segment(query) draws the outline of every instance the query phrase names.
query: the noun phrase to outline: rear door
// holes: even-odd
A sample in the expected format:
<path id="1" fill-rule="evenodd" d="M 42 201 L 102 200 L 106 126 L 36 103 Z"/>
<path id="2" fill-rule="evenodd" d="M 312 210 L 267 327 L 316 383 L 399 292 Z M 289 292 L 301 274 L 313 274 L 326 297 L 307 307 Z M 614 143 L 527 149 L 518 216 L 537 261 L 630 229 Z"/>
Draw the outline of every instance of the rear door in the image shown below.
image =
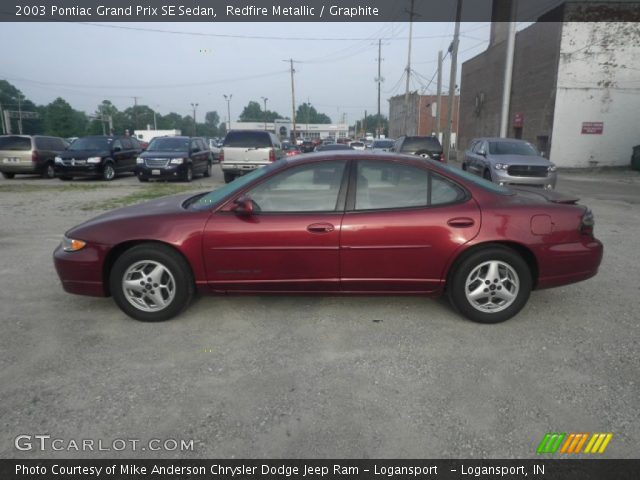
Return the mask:
<path id="1" fill-rule="evenodd" d="M 11 172 L 13 170 L 26 169 L 32 168 L 32 139 L 28 136 L 14 135 L 0 136 L 0 164 L 3 171 Z"/>
<path id="2" fill-rule="evenodd" d="M 291 167 L 272 176 L 242 194 L 253 199 L 254 214 L 242 215 L 234 212 L 230 204 L 211 216 L 204 230 L 203 250 L 208 283 L 215 291 L 337 291 L 339 284 L 339 242 L 341 221 L 344 213 L 344 200 L 346 193 L 346 160 L 309 163 Z"/>
<path id="3" fill-rule="evenodd" d="M 399 162 L 372 160 L 357 161 L 357 175 L 353 177 L 354 193 L 350 192 L 342 227 L 340 247 L 341 290 L 350 292 L 375 291 L 431 292 L 443 287 L 442 276 L 447 262 L 458 248 L 476 236 L 480 225 L 480 210 L 463 188 L 426 168 Z"/>

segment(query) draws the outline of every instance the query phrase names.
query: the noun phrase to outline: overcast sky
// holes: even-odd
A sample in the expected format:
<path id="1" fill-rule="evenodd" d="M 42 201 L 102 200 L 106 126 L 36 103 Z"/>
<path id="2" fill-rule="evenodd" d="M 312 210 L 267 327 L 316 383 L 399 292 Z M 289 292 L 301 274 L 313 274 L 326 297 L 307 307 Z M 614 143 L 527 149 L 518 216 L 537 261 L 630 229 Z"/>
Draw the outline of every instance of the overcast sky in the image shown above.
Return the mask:
<path id="1" fill-rule="evenodd" d="M 348 122 L 352 123 L 363 115 L 364 110 L 374 114 L 377 107 L 377 38 L 383 38 L 382 53 L 382 113 L 388 114 L 388 97 L 405 91 L 405 82 L 401 78 L 407 62 L 409 23 L 135 23 L 113 24 L 49 23 L 3 23 L 0 32 L 0 79 L 7 79 L 37 104 L 47 104 L 60 95 L 78 109 L 92 114 L 103 99 L 109 99 L 121 110 L 133 104 L 133 96 L 139 96 L 138 103 L 148 105 L 162 114 L 174 111 L 184 115 L 191 113 L 190 103 L 197 101 L 199 121 L 205 111 L 217 110 L 223 122 L 226 118 L 226 103 L 222 94 L 232 94 L 231 115 L 234 121 L 250 99 L 262 102 L 261 97 L 268 97 L 267 108 L 286 116 L 291 116 L 291 89 L 288 58 L 296 60 L 295 88 L 297 104 L 309 100 L 319 111 L 328 114 L 335 123 L 346 113 Z M 454 23 L 414 23 L 413 28 L 412 67 L 418 74 L 411 77 L 411 90 L 422 90 L 435 75 L 438 49 L 446 52 L 453 36 Z M 490 23 L 462 23 L 459 58 L 461 62 L 482 52 L 488 43 Z M 448 58 L 444 64 L 443 85 L 447 90 L 450 64 Z M 426 91 L 436 93 L 435 79 Z M 185 34 L 155 32 L 150 30 L 181 32 Z"/>

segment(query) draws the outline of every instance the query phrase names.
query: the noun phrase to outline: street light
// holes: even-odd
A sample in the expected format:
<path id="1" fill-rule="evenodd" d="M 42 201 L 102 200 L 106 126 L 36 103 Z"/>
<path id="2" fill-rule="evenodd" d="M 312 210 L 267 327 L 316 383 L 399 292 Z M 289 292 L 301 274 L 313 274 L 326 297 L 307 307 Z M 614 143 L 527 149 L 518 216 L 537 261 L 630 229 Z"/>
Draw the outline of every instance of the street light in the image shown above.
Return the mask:
<path id="1" fill-rule="evenodd" d="M 197 103 L 192 103 L 190 104 L 193 109 L 193 117 L 194 123 L 193 132 L 193 136 L 196 136 L 196 110 L 199 104 Z"/>
<path id="2" fill-rule="evenodd" d="M 223 94 L 223 96 L 225 99 L 227 103 L 227 108 L 228 112 L 226 130 L 229 131 L 230 129 L 230 103 L 232 96 L 232 94 L 228 94 L 230 95 Z"/>
<path id="3" fill-rule="evenodd" d="M 264 103 L 264 129 L 267 130 L 267 102 L 268 98 L 266 97 L 261 97 Z"/>

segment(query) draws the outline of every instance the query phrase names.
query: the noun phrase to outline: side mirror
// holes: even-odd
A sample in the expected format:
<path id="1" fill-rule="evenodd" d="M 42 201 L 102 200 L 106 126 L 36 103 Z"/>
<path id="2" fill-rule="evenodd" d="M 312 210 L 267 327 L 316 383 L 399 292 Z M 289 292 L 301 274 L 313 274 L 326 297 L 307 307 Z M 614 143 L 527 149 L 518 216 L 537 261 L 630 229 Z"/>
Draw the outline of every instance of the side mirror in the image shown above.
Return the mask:
<path id="1" fill-rule="evenodd" d="M 480 150 L 479 149 L 478 154 L 484 157 L 486 157 L 486 151 L 484 150 Z"/>
<path id="2" fill-rule="evenodd" d="M 234 201 L 234 205 L 232 207 L 232 211 L 240 215 L 245 215 L 250 216 L 253 212 L 254 207 L 253 202 L 251 198 L 243 195 L 239 197 Z"/>

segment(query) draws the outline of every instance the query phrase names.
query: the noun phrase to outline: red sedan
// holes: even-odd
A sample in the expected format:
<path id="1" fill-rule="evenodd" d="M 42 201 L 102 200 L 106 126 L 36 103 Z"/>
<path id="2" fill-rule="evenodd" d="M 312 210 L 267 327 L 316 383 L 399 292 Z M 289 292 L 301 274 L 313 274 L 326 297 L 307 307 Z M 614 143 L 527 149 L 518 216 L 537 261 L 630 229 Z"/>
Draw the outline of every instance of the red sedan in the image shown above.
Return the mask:
<path id="1" fill-rule="evenodd" d="M 97 296 L 112 296 L 124 312 L 137 320 L 154 321 L 169 319 L 187 308 L 195 293 L 306 293 L 447 295 L 455 308 L 471 320 L 486 323 L 502 322 L 522 310 L 532 290 L 574 283 L 595 276 L 602 258 L 603 246 L 593 235 L 593 216 L 586 207 L 576 204 L 576 200 L 551 191 L 507 189 L 453 167 L 413 156 L 346 151 L 305 155 L 284 159 L 242 177 L 212 192 L 167 197 L 109 212 L 69 230 L 54 255 L 56 269 L 66 292 Z"/>

